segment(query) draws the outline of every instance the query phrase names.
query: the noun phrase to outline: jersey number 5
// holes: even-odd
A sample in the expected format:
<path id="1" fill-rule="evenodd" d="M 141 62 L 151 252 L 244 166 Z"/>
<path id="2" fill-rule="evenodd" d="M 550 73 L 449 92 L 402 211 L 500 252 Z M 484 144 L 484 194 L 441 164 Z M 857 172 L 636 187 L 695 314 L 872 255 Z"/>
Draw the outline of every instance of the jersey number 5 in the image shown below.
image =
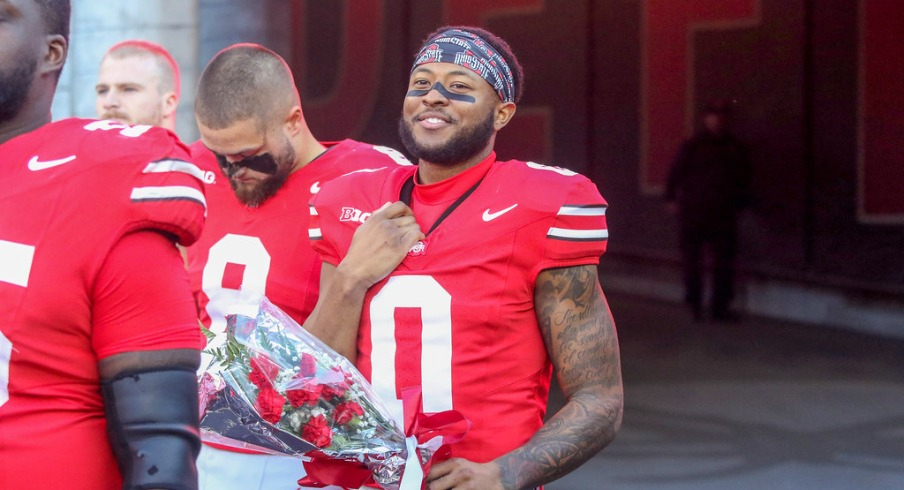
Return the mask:
<path id="1" fill-rule="evenodd" d="M 34 255 L 34 246 L 26 245 L 10 241 L 0 240 L 0 282 L 14 285 L 23 288 L 27 287 Z M 0 330 L 0 407 L 9 400 L 9 373 L 13 344 Z"/>
<path id="2" fill-rule="evenodd" d="M 8 388 L 9 370 L 9 366 L 11 358 L 12 348 L 12 344 L 1 331 L 0 334 L 0 407 L 7 402 L 9 398 Z"/>

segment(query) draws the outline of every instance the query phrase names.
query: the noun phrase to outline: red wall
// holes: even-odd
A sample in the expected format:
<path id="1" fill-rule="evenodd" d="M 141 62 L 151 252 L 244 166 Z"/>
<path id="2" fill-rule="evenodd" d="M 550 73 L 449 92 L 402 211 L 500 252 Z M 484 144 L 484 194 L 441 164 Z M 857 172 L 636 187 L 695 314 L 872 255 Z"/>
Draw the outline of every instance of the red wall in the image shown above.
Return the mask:
<path id="1" fill-rule="evenodd" d="M 900 267 L 904 240 L 904 124 L 904 3 L 893 0 L 482 0 L 294 0 L 289 19 L 270 19 L 291 24 L 290 61 L 295 68 L 307 117 L 316 134 L 325 140 L 349 136 L 399 147 L 396 125 L 413 53 L 426 33 L 447 22 L 483 25 L 508 40 L 521 59 L 527 78 L 526 91 L 514 122 L 500 134 L 497 150 L 502 158 L 531 159 L 579 170 L 594 179 L 611 205 L 611 252 L 672 260 L 676 257 L 674 225 L 657 195 L 678 144 L 693 129 L 694 116 L 705 101 L 715 98 L 736 99 L 736 131 L 751 147 L 755 168 L 756 205 L 743 223 L 743 259 L 750 269 L 764 273 L 846 282 L 886 289 L 904 287 L 904 267 Z"/>

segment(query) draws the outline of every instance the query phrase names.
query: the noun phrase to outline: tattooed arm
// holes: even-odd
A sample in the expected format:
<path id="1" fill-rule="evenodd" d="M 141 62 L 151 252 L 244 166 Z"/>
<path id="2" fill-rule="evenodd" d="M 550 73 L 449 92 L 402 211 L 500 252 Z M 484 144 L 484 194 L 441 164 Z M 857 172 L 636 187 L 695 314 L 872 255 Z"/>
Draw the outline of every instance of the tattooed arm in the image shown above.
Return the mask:
<path id="1" fill-rule="evenodd" d="M 599 284 L 595 265 L 544 270 L 538 277 L 535 289 L 535 309 L 548 351 L 567 401 L 525 445 L 486 464 L 478 464 L 459 459 L 455 459 L 434 465 L 428 478 L 430 490 L 496 489 L 501 490 L 529 489 L 556 480 L 580 466 L 612 441 L 622 423 L 623 394 L 618 343 L 614 322 Z"/>
<path id="2" fill-rule="evenodd" d="M 535 291 L 535 308 L 548 351 L 567 402 L 531 439 L 526 445 L 496 460 L 500 467 L 504 488 L 528 488 L 555 480 L 580 466 L 613 440 L 622 422 L 623 396 L 619 351 L 615 326 L 604 295 L 598 282 L 597 268 L 593 265 L 546 270 L 539 275 Z"/>

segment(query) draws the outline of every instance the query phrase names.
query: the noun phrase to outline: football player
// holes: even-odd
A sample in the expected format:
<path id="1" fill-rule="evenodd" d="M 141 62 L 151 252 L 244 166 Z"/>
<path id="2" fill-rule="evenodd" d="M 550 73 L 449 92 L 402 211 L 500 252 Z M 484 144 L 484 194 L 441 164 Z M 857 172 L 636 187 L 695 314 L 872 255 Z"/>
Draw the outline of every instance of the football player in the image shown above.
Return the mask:
<path id="1" fill-rule="evenodd" d="M 421 388 L 424 413 L 457 410 L 473 423 L 465 439 L 451 446 L 452 459 L 433 464 L 427 477 L 428 489 L 527 489 L 553 481 L 584 463 L 612 440 L 621 425 L 623 401 L 619 353 L 615 327 L 598 280 L 597 264 L 607 245 L 606 203 L 591 180 L 566 169 L 517 160 L 499 161 L 493 149 L 496 134 L 514 117 L 522 86 L 522 70 L 506 42 L 481 28 L 446 27 L 431 34 L 414 60 L 399 126 L 400 136 L 419 165 L 341 177 L 326 185 L 312 201 L 311 237 L 323 260 L 324 292 L 306 327 L 355 362 L 400 421 L 415 415 L 404 411 L 399 395 L 414 385 Z M 564 407 L 544 423 L 552 370 L 568 399 Z M 346 219 L 349 209 L 373 213 L 366 222 Z"/>
<path id="2" fill-rule="evenodd" d="M 347 139 L 337 142 L 318 142 L 305 122 L 297 90 L 289 67 L 279 55 L 259 45 L 241 44 L 225 48 L 210 61 L 200 78 L 194 109 L 202 139 L 191 147 L 196 160 L 213 169 L 208 174 L 208 222 L 200 240 L 188 250 L 188 265 L 192 286 L 204 325 L 219 336 L 209 344 L 215 348 L 225 337 L 225 315 L 229 307 L 247 297 L 264 294 L 301 325 L 315 306 L 318 294 L 321 262 L 308 241 L 309 201 L 327 181 L 350 172 L 410 165 L 398 151 Z M 198 462 L 202 489 L 295 489 L 305 470 L 297 458 L 239 452 L 223 446 L 205 445 Z"/>
<path id="3" fill-rule="evenodd" d="M 167 50 L 158 44 L 143 40 L 128 40 L 112 45 L 102 59 L 95 88 L 96 94 L 96 102 L 95 107 L 98 117 L 132 125 L 141 124 L 160 126 L 175 132 L 176 113 L 180 95 L 180 74 L 178 66 Z"/>
<path id="4" fill-rule="evenodd" d="M 189 162 L 188 150 L 168 131 L 150 126 L 129 126 L 111 121 L 67 119 L 51 123 L 50 110 L 54 91 L 68 51 L 69 0 L 0 0 L 0 176 L 6 184 L 0 188 L 0 479 L 0 489 L 61 488 L 90 490 L 130 488 L 197 489 L 196 457 L 199 450 L 196 373 L 202 342 L 187 276 L 174 243 L 191 244 L 200 235 L 206 210 L 200 170 Z"/>

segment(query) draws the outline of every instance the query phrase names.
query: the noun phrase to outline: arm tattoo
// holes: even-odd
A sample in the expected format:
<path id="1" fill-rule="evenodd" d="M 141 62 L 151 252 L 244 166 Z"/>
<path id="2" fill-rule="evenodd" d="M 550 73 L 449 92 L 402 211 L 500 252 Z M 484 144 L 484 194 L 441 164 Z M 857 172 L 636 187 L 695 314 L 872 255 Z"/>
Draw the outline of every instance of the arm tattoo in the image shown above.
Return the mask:
<path id="1" fill-rule="evenodd" d="M 594 265 L 545 270 L 538 278 L 535 289 L 535 308 L 546 345 L 562 388 L 568 401 L 525 445 L 497 459 L 502 475 L 503 484 L 506 489 L 529 488 L 555 480 L 578 467 L 612 441 L 621 424 L 623 401 L 621 375 L 617 336 L 608 306 L 598 283 L 597 270 Z"/>

